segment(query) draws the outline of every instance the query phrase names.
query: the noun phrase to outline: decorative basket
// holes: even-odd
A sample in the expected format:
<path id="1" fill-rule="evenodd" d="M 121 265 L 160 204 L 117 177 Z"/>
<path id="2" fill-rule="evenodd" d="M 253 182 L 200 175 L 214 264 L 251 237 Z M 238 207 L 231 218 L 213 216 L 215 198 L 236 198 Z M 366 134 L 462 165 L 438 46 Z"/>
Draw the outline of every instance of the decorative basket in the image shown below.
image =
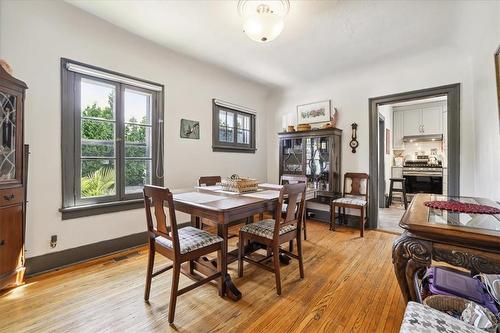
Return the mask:
<path id="1" fill-rule="evenodd" d="M 237 175 L 233 175 L 230 177 L 222 180 L 222 189 L 225 191 L 240 193 L 243 193 L 257 191 L 258 187 L 258 183 L 256 179 L 246 178 L 241 178 Z"/>
<path id="2" fill-rule="evenodd" d="M 311 130 L 311 125 L 309 124 L 300 124 L 298 125 L 297 126 L 297 131 L 307 131 Z"/>
<path id="3" fill-rule="evenodd" d="M 424 304 L 439 311 L 446 313 L 454 317 L 460 318 L 461 315 L 469 304 L 474 302 L 468 300 L 463 298 L 453 296 L 443 295 L 433 295 L 425 298 L 423 301 Z M 494 314 L 491 311 L 484 307 L 476 304 L 476 306 L 480 306 L 488 318 L 495 326 L 491 329 L 484 330 L 487 332 L 496 332 L 496 328 L 498 324 L 498 320 Z"/>

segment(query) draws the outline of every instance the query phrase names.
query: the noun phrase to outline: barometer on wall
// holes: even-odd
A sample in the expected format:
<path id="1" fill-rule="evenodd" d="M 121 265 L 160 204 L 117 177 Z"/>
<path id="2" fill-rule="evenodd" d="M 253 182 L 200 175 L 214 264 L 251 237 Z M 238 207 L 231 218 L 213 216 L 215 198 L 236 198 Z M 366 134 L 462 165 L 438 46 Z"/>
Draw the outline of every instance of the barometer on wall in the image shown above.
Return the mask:
<path id="1" fill-rule="evenodd" d="M 352 138 L 350 142 L 350 146 L 352 150 L 352 153 L 356 153 L 356 150 L 359 145 L 358 141 L 357 140 L 357 126 L 359 126 L 355 123 L 354 123 L 351 125 L 352 129 Z"/>

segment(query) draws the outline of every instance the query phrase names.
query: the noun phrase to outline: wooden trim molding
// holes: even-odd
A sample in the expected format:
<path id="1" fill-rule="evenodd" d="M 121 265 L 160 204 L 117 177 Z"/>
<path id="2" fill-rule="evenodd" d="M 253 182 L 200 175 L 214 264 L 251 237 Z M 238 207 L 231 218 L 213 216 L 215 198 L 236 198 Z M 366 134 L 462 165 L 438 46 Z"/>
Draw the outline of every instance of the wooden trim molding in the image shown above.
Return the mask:
<path id="1" fill-rule="evenodd" d="M 378 160 L 378 106 L 395 103 L 439 96 L 447 95 L 447 104 L 448 116 L 447 120 L 448 134 L 448 195 L 453 196 L 460 196 L 460 91 L 461 87 L 460 83 L 412 91 L 377 97 L 369 98 L 369 143 L 370 159 L 369 163 L 370 183 L 370 203 L 378 203 L 378 175 L 379 171 Z M 378 228 L 378 205 L 374 204 L 369 204 L 369 228 Z"/>

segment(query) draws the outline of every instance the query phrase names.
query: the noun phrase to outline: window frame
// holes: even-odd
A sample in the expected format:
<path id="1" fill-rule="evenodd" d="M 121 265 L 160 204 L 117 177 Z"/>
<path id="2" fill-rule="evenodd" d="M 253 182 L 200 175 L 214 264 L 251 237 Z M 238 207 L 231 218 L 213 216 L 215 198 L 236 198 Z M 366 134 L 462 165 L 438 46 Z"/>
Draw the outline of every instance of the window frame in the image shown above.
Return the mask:
<path id="1" fill-rule="evenodd" d="M 230 152 L 251 153 L 255 153 L 256 149 L 256 114 L 242 109 L 234 105 L 234 107 L 229 103 L 219 103 L 215 98 L 212 101 L 213 114 L 212 123 L 212 148 L 214 152 Z M 219 121 L 219 111 L 224 111 L 234 113 L 233 127 L 234 142 L 221 141 L 219 138 L 219 132 L 220 128 Z M 238 132 L 237 121 L 238 115 L 244 116 L 250 118 L 250 125 L 249 134 L 250 136 L 248 144 L 237 142 L 237 130 Z"/>
<path id="2" fill-rule="evenodd" d="M 164 86 L 156 83 L 64 58 L 61 58 L 61 99 L 62 129 L 61 133 L 62 159 L 62 206 L 61 210 L 63 220 L 80 217 L 139 208 L 143 206 L 142 193 L 125 193 L 125 186 L 125 117 L 124 101 L 126 89 L 151 94 L 151 158 L 144 158 L 144 160 L 151 160 L 151 183 L 163 187 L 163 156 L 164 124 L 163 120 L 164 110 L 163 98 L 164 94 Z M 81 184 L 80 172 L 81 168 L 81 127 L 80 86 L 82 78 L 111 85 L 115 87 L 115 154 L 114 158 L 116 179 L 115 184 L 115 194 L 110 196 L 86 198 L 81 198 L 79 193 Z M 74 64 L 123 78 L 161 87 L 161 91 L 155 91 L 132 85 L 128 83 L 115 81 L 71 71 L 67 68 L 67 64 Z"/>

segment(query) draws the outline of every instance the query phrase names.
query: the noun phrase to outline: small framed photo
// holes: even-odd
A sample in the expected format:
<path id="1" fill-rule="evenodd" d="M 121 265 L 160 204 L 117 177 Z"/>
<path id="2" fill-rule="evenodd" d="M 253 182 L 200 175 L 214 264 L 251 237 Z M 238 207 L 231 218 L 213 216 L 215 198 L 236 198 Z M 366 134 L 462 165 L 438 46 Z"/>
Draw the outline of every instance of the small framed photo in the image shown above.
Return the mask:
<path id="1" fill-rule="evenodd" d="M 181 119 L 180 130 L 180 137 L 182 138 L 195 139 L 199 139 L 200 137 L 199 121 L 188 120 L 186 119 Z"/>
<path id="2" fill-rule="evenodd" d="M 326 100 L 324 101 L 316 102 L 297 106 L 297 124 L 307 124 L 327 122 L 331 121 L 331 100 Z"/>

